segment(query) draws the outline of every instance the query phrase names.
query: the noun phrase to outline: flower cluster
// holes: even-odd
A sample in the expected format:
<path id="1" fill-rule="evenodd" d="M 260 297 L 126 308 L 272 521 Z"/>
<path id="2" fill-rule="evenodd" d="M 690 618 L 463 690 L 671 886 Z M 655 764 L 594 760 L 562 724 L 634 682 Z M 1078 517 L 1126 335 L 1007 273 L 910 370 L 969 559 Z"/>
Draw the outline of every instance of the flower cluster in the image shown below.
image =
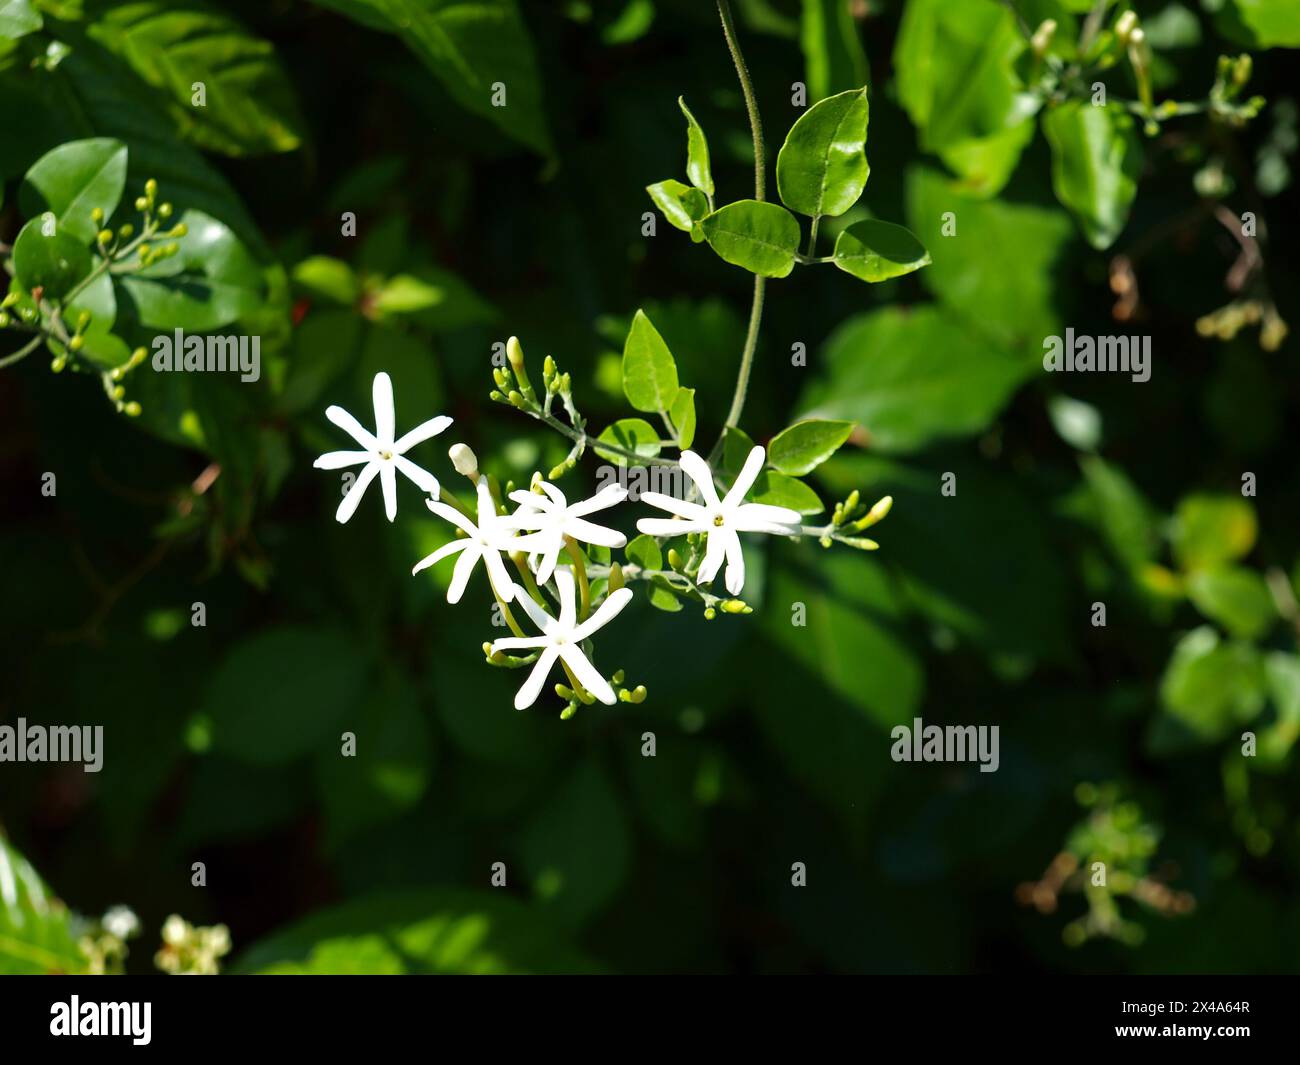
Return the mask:
<path id="1" fill-rule="evenodd" d="M 745 501 L 767 462 L 764 447 L 753 446 L 732 484 L 720 494 L 714 469 L 699 454 L 683 448 L 677 463 L 693 484 L 685 499 L 654 492 L 642 493 L 642 501 L 672 516 L 640 518 L 637 530 L 657 542 L 686 537 L 688 560 L 670 548 L 667 567 L 635 561 L 629 549 L 627 564 L 614 563 L 608 552 L 629 546 L 626 535 L 593 519 L 628 500 L 626 488 L 609 484 L 591 497 L 571 502 L 559 487 L 535 473 L 527 490 L 504 486 L 480 470 L 473 450 L 460 442 L 447 453 L 455 469 L 474 484 L 474 513 L 432 475 L 405 456 L 412 447 L 445 431 L 453 422 L 446 415 L 432 418 L 397 437 L 392 381 L 383 371 L 373 381 L 374 431 L 367 430 L 347 410 L 331 405 L 325 416 L 351 436 L 359 448 L 320 455 L 314 466 L 325 469 L 360 467 L 337 510 L 336 520 L 346 523 L 355 513 L 369 484 L 378 477 L 388 520 L 396 519 L 398 472 L 422 490 L 427 508 L 455 528 L 455 538 L 415 564 L 413 575 L 455 556 L 446 601 L 459 603 L 480 561 L 497 606 L 512 635 L 482 645 L 489 664 L 530 670 L 514 701 L 519 710 L 533 705 L 558 662 L 568 680 L 554 689 L 569 704 L 563 716 L 570 716 L 581 704 L 643 701 L 645 687 L 625 688 L 621 670 L 608 679 L 592 662 L 591 637 L 615 619 L 633 598 L 626 581 L 639 580 L 694 596 L 706 606 L 705 614 L 750 612 L 739 596 L 746 581 L 739 533 L 799 536 L 823 531 L 802 528 L 800 514 L 789 508 Z M 528 636 L 510 606 L 515 604 L 538 631 Z M 729 600 L 708 591 L 720 572 Z"/>

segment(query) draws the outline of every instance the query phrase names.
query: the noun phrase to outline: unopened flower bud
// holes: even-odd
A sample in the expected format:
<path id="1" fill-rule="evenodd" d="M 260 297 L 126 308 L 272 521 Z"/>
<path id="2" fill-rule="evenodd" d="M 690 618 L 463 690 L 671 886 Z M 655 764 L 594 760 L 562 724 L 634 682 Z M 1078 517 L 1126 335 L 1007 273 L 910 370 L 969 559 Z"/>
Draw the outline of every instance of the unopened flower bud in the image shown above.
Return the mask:
<path id="1" fill-rule="evenodd" d="M 104 213 L 103 209 L 99 207 L 94 207 L 91 212 L 91 218 L 93 223 L 97 226 L 102 225 L 104 218 Z"/>
<path id="2" fill-rule="evenodd" d="M 140 404 L 135 401 L 127 402 L 124 408 L 124 412 L 130 417 L 138 417 L 141 413 L 142 409 Z"/>
<path id="3" fill-rule="evenodd" d="M 476 481 L 479 473 L 476 455 L 470 447 L 463 443 L 456 443 L 449 449 L 448 455 L 456 471 L 466 477 Z"/>
<path id="4" fill-rule="evenodd" d="M 611 592 L 616 591 L 624 587 L 625 583 L 622 568 L 619 563 L 613 563 L 610 568 L 608 580 L 608 587 Z"/>

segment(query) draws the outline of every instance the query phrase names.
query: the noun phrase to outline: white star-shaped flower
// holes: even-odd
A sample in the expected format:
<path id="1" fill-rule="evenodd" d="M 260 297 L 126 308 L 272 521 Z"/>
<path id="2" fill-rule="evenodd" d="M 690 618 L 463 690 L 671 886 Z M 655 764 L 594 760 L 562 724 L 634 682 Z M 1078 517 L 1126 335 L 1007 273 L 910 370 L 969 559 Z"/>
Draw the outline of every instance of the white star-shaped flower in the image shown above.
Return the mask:
<path id="1" fill-rule="evenodd" d="M 585 689 L 606 705 L 614 705 L 617 701 L 613 688 L 583 653 L 580 644 L 618 615 L 632 598 L 632 591 L 625 587 L 610 593 L 590 617 L 580 624 L 576 624 L 575 586 L 573 573 L 569 567 L 559 567 L 553 572 L 560 599 L 559 617 L 555 619 L 520 589 L 516 599 L 543 634 L 536 637 L 507 637 L 493 642 L 491 652 L 519 649 L 541 649 L 540 656 L 514 699 L 515 709 L 525 709 L 533 704 L 557 659 L 562 660 Z"/>
<path id="2" fill-rule="evenodd" d="M 641 500 L 677 516 L 670 519 L 647 518 L 637 521 L 638 531 L 654 536 L 675 536 L 693 532 L 707 534 L 706 554 L 697 574 L 699 583 L 710 583 L 726 561 L 725 585 L 731 596 L 739 595 L 744 586 L 744 562 L 738 532 L 754 532 L 788 536 L 797 534 L 801 518 L 797 511 L 777 506 L 743 501 L 764 466 L 765 449 L 756 445 L 749 454 L 742 469 L 725 497 L 719 500 L 708 463 L 690 450 L 680 453 L 680 466 L 691 478 L 704 501 L 703 505 L 654 492 L 642 492 Z"/>
<path id="3" fill-rule="evenodd" d="M 394 521 L 397 511 L 396 472 L 400 472 L 435 499 L 441 491 L 436 477 L 404 457 L 405 452 L 415 445 L 444 431 L 453 422 L 449 416 L 436 416 L 395 440 L 395 417 L 391 379 L 386 372 L 378 372 L 373 379 L 373 404 L 376 428 L 372 435 L 352 415 L 335 404 L 326 409 L 327 418 L 350 435 L 365 450 L 355 451 L 337 451 L 324 454 L 315 460 L 314 467 L 324 469 L 338 469 L 361 464 L 366 464 L 338 507 L 335 518 L 345 524 L 355 512 L 367 487 L 377 474 L 380 478 L 387 518 Z"/>
<path id="4" fill-rule="evenodd" d="M 413 575 L 460 551 L 446 599 L 453 605 L 460 600 L 476 562 L 482 558 L 493 588 L 503 602 L 510 602 L 516 591 L 500 552 L 537 551 L 547 546 L 545 542 L 532 536 L 516 536 L 517 528 L 513 518 L 498 515 L 485 477 L 480 477 L 477 483 L 477 524 L 447 504 L 433 499 L 425 500 L 429 509 L 452 523 L 468 535 L 464 538 L 458 538 L 441 547 L 415 565 Z"/>
<path id="5" fill-rule="evenodd" d="M 540 559 L 536 567 L 536 578 L 539 584 L 545 584 L 554 571 L 566 536 L 576 541 L 612 548 L 620 548 L 626 545 L 626 537 L 621 533 L 585 520 L 585 516 L 623 502 L 628 494 L 626 489 L 616 484 L 608 485 L 588 499 L 568 504 L 565 495 L 555 486 L 546 482 L 539 482 L 545 496 L 533 491 L 514 491 L 509 497 L 520 506 L 512 517 L 520 529 L 537 531 L 536 535 L 545 539 L 546 545 L 539 553 Z"/>

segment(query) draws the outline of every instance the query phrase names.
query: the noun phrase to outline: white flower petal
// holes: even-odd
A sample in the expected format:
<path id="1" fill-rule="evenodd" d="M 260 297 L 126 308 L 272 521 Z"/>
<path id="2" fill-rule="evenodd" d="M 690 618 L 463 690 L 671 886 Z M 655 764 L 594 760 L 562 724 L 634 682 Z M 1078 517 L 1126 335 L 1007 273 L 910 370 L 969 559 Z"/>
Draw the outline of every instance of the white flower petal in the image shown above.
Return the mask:
<path id="1" fill-rule="evenodd" d="M 523 593 L 517 597 L 517 601 L 533 623 L 542 633 L 548 633 L 555 625 L 554 619 L 529 595 Z"/>
<path id="2" fill-rule="evenodd" d="M 719 502 L 714 485 L 711 471 L 707 463 L 697 454 L 689 450 L 681 452 L 679 459 L 679 465 L 695 483 L 706 504 L 716 507 Z M 643 493 L 641 498 L 645 500 L 647 493 Z"/>
<path id="3" fill-rule="evenodd" d="M 539 485 L 556 510 L 563 510 L 567 505 L 567 500 L 563 492 L 554 485 L 548 482 L 542 481 Z"/>
<path id="4" fill-rule="evenodd" d="M 744 587 L 745 567 L 742 549 L 739 536 L 733 532 L 724 540 L 726 563 L 725 582 L 728 592 L 733 596 L 739 596 Z"/>
<path id="5" fill-rule="evenodd" d="M 546 636 L 538 636 L 534 637 L 507 637 L 492 641 L 490 654 L 500 651 L 519 649 L 532 649 L 545 646 L 548 642 Z"/>
<path id="6" fill-rule="evenodd" d="M 368 485 L 378 472 L 379 464 L 373 461 L 363 469 L 343 499 L 336 511 L 336 520 L 341 523 L 346 523 L 355 512 Z"/>
<path id="7" fill-rule="evenodd" d="M 624 534 L 579 518 L 570 518 L 563 526 L 563 533 L 581 542 L 612 548 L 622 548 L 627 542 Z"/>
<path id="8" fill-rule="evenodd" d="M 412 447 L 441 433 L 454 422 L 450 416 L 440 415 L 423 422 L 394 442 L 392 450 L 399 455 L 403 454 Z"/>
<path id="9" fill-rule="evenodd" d="M 478 528 L 473 522 L 459 511 L 447 504 L 435 499 L 427 499 L 426 505 L 430 511 L 450 522 L 458 528 L 473 537 L 478 537 Z"/>
<path id="10" fill-rule="evenodd" d="M 394 522 L 397 512 L 396 472 L 392 463 L 386 461 L 380 465 L 380 477 L 386 515 L 389 522 Z"/>
<path id="11" fill-rule="evenodd" d="M 714 528 L 709 533 L 707 539 L 705 557 L 698 570 L 697 579 L 698 583 L 711 583 L 725 560 L 727 543 L 728 539 L 737 539 L 736 533 L 726 528 Z"/>
<path id="12" fill-rule="evenodd" d="M 369 451 L 379 451 L 378 441 L 370 432 L 362 427 L 355 417 L 338 405 L 332 405 L 326 409 L 326 418 L 350 435 L 356 442 Z"/>
<path id="13" fill-rule="evenodd" d="M 417 574 L 421 571 L 434 565 L 443 559 L 464 549 L 469 546 L 471 542 L 465 539 L 456 539 L 444 545 L 418 562 L 412 569 L 412 575 Z"/>
<path id="14" fill-rule="evenodd" d="M 741 503 L 761 472 L 765 463 L 765 449 L 760 446 L 755 446 L 751 450 L 740 472 L 723 501 L 724 508 L 729 508 Z"/>
<path id="15" fill-rule="evenodd" d="M 538 660 L 534 665 L 528 677 L 517 693 L 514 702 L 515 709 L 525 709 L 535 702 L 558 656 L 558 649 L 548 646 L 541 654 Z"/>
<path id="16" fill-rule="evenodd" d="M 631 589 L 624 587 L 609 594 L 590 617 L 575 628 L 571 638 L 577 642 L 581 642 L 612 621 L 626 606 L 634 598 Z"/>
<path id="17" fill-rule="evenodd" d="M 431 473 L 423 469 L 410 460 L 400 455 L 395 455 L 393 462 L 394 467 L 424 491 L 436 499 L 440 496 L 440 485 L 436 477 Z"/>
<path id="18" fill-rule="evenodd" d="M 375 437 L 386 451 L 392 449 L 395 427 L 395 418 L 392 383 L 388 373 L 381 371 L 375 375 L 372 385 L 372 394 L 375 422 Z"/>
<path id="19" fill-rule="evenodd" d="M 613 705 L 618 701 L 610 684 L 589 661 L 576 644 L 566 644 L 559 648 L 559 654 L 585 689 L 606 705 Z"/>
<path id="20" fill-rule="evenodd" d="M 689 518 L 702 520 L 707 517 L 708 512 L 706 508 L 696 503 L 678 499 L 674 497 L 655 492 L 642 492 L 639 500 L 660 509 Z"/>
<path id="21" fill-rule="evenodd" d="M 314 468 L 325 469 L 336 469 L 348 467 L 370 461 L 373 457 L 372 452 L 362 451 L 335 451 L 323 454 L 316 459 L 313 464 Z"/>
<path id="22" fill-rule="evenodd" d="M 674 537 L 692 532 L 706 531 L 712 527 L 702 522 L 683 519 L 666 519 L 647 518 L 638 520 L 636 526 L 639 532 L 654 536 Z"/>
<path id="23" fill-rule="evenodd" d="M 517 589 L 511 578 L 499 553 L 491 548 L 484 548 L 482 553 L 491 584 L 498 597 L 505 603 L 511 602 L 515 597 Z"/>
<path id="24" fill-rule="evenodd" d="M 462 597 L 476 563 L 481 557 L 481 551 L 478 545 L 468 541 L 466 547 L 458 559 L 454 568 L 452 579 L 447 595 L 447 602 L 451 604 L 457 604 Z"/>
<path id="25" fill-rule="evenodd" d="M 560 608 L 557 620 L 557 626 L 561 631 L 570 632 L 576 627 L 576 608 L 575 579 L 573 571 L 570 567 L 564 566 L 555 568 L 554 577 L 559 596 Z"/>
<path id="26" fill-rule="evenodd" d="M 561 548 L 561 542 L 558 537 L 546 551 L 538 552 L 539 560 L 535 570 L 536 581 L 540 584 L 544 584 L 550 579 L 555 570 Z"/>
<path id="27" fill-rule="evenodd" d="M 579 501 L 568 508 L 568 513 L 572 516 L 582 516 L 617 505 L 628 498 L 628 490 L 615 482 L 602 488 L 594 495 L 585 500 Z"/>
<path id="28" fill-rule="evenodd" d="M 729 525 L 742 531 L 752 531 L 767 532 L 771 531 L 770 527 L 799 526 L 803 518 L 798 512 L 789 508 L 757 503 L 744 503 L 735 508 L 730 518 Z"/>

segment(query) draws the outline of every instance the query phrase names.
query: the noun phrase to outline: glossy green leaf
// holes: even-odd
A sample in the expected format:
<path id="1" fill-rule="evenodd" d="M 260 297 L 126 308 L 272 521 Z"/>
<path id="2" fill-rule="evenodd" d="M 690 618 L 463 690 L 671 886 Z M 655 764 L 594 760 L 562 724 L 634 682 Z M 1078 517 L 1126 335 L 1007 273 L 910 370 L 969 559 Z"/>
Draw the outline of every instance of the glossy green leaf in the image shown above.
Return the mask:
<path id="1" fill-rule="evenodd" d="M 344 632 L 324 628 L 282 627 L 266 629 L 238 643 L 214 672 L 202 701 L 202 712 L 210 726 L 212 749 L 255 765 L 279 765 L 332 747 L 337 753 L 349 714 L 358 711 L 369 668 L 362 647 Z"/>
<path id="2" fill-rule="evenodd" d="M 439 888 L 370 894 L 312 914 L 255 944 L 237 960 L 236 972 L 279 974 L 344 973 L 391 974 L 508 974 L 596 972 L 594 964 L 570 947 L 541 912 L 503 893 Z"/>
<path id="3" fill-rule="evenodd" d="M 231 16 L 195 0 L 136 0 L 124 4 L 109 0 L 87 0 L 86 11 L 91 37 L 127 64 L 158 96 L 183 135 L 198 146 L 233 156 L 290 151 L 300 146 L 303 122 L 294 91 L 269 42 L 253 35 Z M 204 104 L 196 104 L 195 87 L 200 82 L 204 88 Z"/>
<path id="4" fill-rule="evenodd" d="M 90 251 L 83 241 L 57 225 L 54 214 L 47 214 L 33 218 L 23 227 L 15 241 L 13 249 L 13 262 L 16 278 L 29 292 L 39 287 L 43 289 L 45 298 L 61 298 L 89 273 L 93 265 Z"/>
<path id="5" fill-rule="evenodd" d="M 1020 383 L 1034 372 L 1034 365 L 1009 358 L 936 306 L 923 306 L 910 311 L 890 307 L 847 318 L 829 337 L 817 364 L 825 368 L 821 377 L 806 392 L 798 408 L 815 417 L 848 419 L 863 426 L 871 448 L 884 452 L 912 452 L 940 438 L 965 436 L 983 430 L 1000 411 Z"/>
<path id="6" fill-rule="evenodd" d="M 668 412 L 677 397 L 679 386 L 676 365 L 672 355 L 662 337 L 642 310 L 637 309 L 625 341 L 622 364 L 624 392 L 633 408 L 647 413 Z"/>
<path id="7" fill-rule="evenodd" d="M 930 255 L 912 233 L 904 227 L 873 219 L 869 219 L 854 224 L 841 231 L 836 241 L 833 256 L 834 266 L 866 282 L 884 281 L 913 272 L 931 263 Z"/>
<path id="8" fill-rule="evenodd" d="M 646 534 L 641 534 L 630 540 L 625 549 L 626 557 L 632 562 L 648 570 L 659 570 L 663 568 L 663 560 L 661 548 L 655 538 Z"/>
<path id="9" fill-rule="evenodd" d="M 606 441 L 647 459 L 657 457 L 660 451 L 659 433 L 649 422 L 639 418 L 626 418 L 615 422 L 603 430 L 593 445 L 598 455 L 619 465 L 638 465 L 636 461 L 625 456 L 602 448 L 599 441 Z"/>
<path id="10" fill-rule="evenodd" d="M 1248 554 L 1254 545 L 1257 533 L 1257 524 L 1253 507 L 1242 498 L 1233 496 L 1193 495 L 1181 501 L 1176 509 L 1171 535 L 1174 554 L 1184 570 L 1192 571 L 1238 560 Z"/>
<path id="11" fill-rule="evenodd" d="M 77 947 L 69 913 L 63 903 L 52 895 L 40 876 L 25 858 L 0 836 L 0 975 L 35 975 L 81 973 L 87 972 L 87 960 Z"/>
<path id="12" fill-rule="evenodd" d="M 308 257 L 294 266 L 291 275 L 293 282 L 311 294 L 345 306 L 354 304 L 360 293 L 360 284 L 350 265 L 342 260 L 322 255 Z"/>
<path id="13" fill-rule="evenodd" d="M 1223 643 L 1213 629 L 1202 627 L 1187 634 L 1177 644 L 1161 682 L 1160 693 L 1166 714 L 1153 725 L 1150 741 L 1153 751 L 1159 754 L 1176 753 L 1195 746 L 1222 741 L 1237 729 L 1253 720 L 1263 708 L 1266 697 L 1263 657 L 1248 643 Z"/>
<path id="14" fill-rule="evenodd" d="M 259 308 L 263 290 L 262 272 L 248 251 L 226 225 L 197 211 L 187 211 L 181 220 L 189 227 L 186 235 L 178 240 L 180 252 L 174 257 L 141 272 L 121 277 L 118 283 L 136 318 L 145 326 L 158 329 L 178 328 L 198 332 L 224 327 Z"/>
<path id="15" fill-rule="evenodd" d="M 1135 196 L 1142 165 L 1142 148 L 1132 116 L 1115 106 L 1093 106 L 1090 102 L 1073 100 L 1051 109 L 1043 116 L 1043 129 L 1052 150 L 1053 184 L 1058 200 L 1073 213 L 1090 244 L 1099 249 L 1107 248 L 1117 239 L 1126 222 Z"/>
<path id="16" fill-rule="evenodd" d="M 840 215 L 857 203 L 870 173 L 865 153 L 869 108 L 865 89 L 856 89 L 822 100 L 800 116 L 791 128 L 777 157 L 776 174 L 780 197 L 788 208 L 811 217 Z"/>
<path id="17" fill-rule="evenodd" d="M 648 194 L 670 224 L 679 230 L 694 233 L 698 221 L 708 214 L 708 204 L 706 196 L 701 190 L 672 179 L 668 179 L 646 187 Z"/>
<path id="18" fill-rule="evenodd" d="M 805 60 L 806 80 L 810 101 L 815 103 L 833 94 L 866 84 L 868 80 L 868 66 L 852 5 L 841 0 L 801 0 L 800 41 Z"/>
<path id="19" fill-rule="evenodd" d="M 848 439 L 854 428 L 853 422 L 812 419 L 798 422 L 779 433 L 771 440 L 767 448 L 767 461 L 781 473 L 797 476 L 808 474 L 838 450 Z"/>
<path id="20" fill-rule="evenodd" d="M 42 16 L 32 5 L 31 0 L 0 0 L 0 38 L 16 39 L 41 29 L 43 24 Z"/>
<path id="21" fill-rule="evenodd" d="M 669 410 L 670 419 L 676 433 L 679 447 L 683 449 L 689 448 L 694 440 L 696 428 L 695 389 L 681 387 Z"/>
<path id="22" fill-rule="evenodd" d="M 1196 571 L 1188 580 L 1188 594 L 1197 609 L 1206 617 L 1221 624 L 1231 635 L 1246 639 L 1255 639 L 1265 635 L 1278 619 L 1277 609 L 1267 583 L 1257 571 L 1237 566 L 1217 566 Z"/>
<path id="23" fill-rule="evenodd" d="M 397 34 L 439 80 L 459 106 L 496 124 L 504 133 L 546 156 L 554 153 L 542 105 L 542 84 L 532 38 L 514 0 L 315 0 L 319 4 L 349 16 L 370 27 Z M 505 87 L 504 106 L 492 102 L 498 86 Z"/>
<path id="24" fill-rule="evenodd" d="M 686 170 L 688 178 L 693 186 L 700 190 L 708 197 L 712 197 L 714 193 L 714 185 L 712 176 L 708 143 L 702 128 L 687 106 L 683 97 L 678 97 L 678 104 L 687 121 L 687 144 L 688 148 Z"/>
<path id="25" fill-rule="evenodd" d="M 19 190 L 19 208 L 29 217 L 49 211 L 56 215 L 61 229 L 89 244 L 104 224 L 97 225 L 91 218 L 91 211 L 97 207 L 103 210 L 105 219 L 111 218 L 121 198 L 127 175 L 127 149 L 121 142 L 110 138 L 96 138 L 66 143 L 43 155 L 28 171 Z"/>
<path id="26" fill-rule="evenodd" d="M 799 224 L 793 215 L 778 205 L 751 200 L 741 200 L 723 207 L 703 219 L 700 224 L 706 240 L 718 255 L 728 262 L 765 277 L 777 278 L 787 276 L 793 268 L 800 237 Z"/>
<path id="27" fill-rule="evenodd" d="M 1300 48 L 1300 14 L 1292 0 L 1228 0 L 1258 46 L 1262 48 L 1282 47 L 1289 48 Z"/>

